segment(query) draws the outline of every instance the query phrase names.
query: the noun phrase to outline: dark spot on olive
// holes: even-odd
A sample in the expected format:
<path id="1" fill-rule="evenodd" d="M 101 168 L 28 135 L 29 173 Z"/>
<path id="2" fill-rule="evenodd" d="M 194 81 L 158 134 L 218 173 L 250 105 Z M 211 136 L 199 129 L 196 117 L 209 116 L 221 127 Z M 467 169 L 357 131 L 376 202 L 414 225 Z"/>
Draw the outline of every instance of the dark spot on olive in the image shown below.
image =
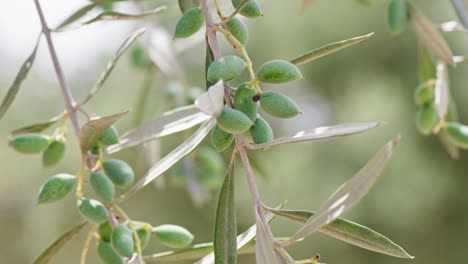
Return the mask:
<path id="1" fill-rule="evenodd" d="M 260 99 L 260 95 L 258 94 L 254 96 L 252 97 L 254 98 L 252 98 L 254 102 L 258 102 Z"/>

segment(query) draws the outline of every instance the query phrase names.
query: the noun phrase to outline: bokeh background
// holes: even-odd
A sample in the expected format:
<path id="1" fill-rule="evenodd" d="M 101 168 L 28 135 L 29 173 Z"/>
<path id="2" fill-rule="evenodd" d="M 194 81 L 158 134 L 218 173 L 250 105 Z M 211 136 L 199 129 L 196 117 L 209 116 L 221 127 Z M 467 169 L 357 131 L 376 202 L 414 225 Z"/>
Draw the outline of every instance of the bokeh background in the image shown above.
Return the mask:
<path id="1" fill-rule="evenodd" d="M 398 134 L 402 135 L 402 141 L 384 175 L 371 192 L 344 217 L 370 227 L 386 235 L 417 258 L 413 260 L 403 260 L 367 251 L 317 233 L 289 250 L 296 259 L 305 259 L 319 252 L 326 263 L 425 263 L 463 263 L 468 257 L 468 166 L 468 155 L 464 151 L 458 161 L 451 160 L 435 137 L 425 137 L 418 134 L 414 122 L 416 108 L 413 103 L 413 92 L 417 84 L 416 39 L 412 31 L 395 38 L 390 37 L 386 25 L 386 1 L 374 0 L 370 8 L 349 0 L 314 0 L 309 8 L 300 13 L 301 1 L 284 1 L 263 1 L 264 18 L 244 20 L 250 29 L 250 39 L 247 47 L 255 66 L 272 59 L 290 59 L 302 53 L 327 43 L 373 32 L 374 36 L 365 42 L 302 66 L 304 80 L 285 85 L 264 86 L 265 90 L 283 91 L 296 100 L 302 109 L 303 115 L 289 120 L 279 120 L 268 117 L 278 137 L 309 128 L 346 122 L 382 121 L 386 124 L 363 134 L 323 142 L 287 145 L 258 153 L 254 156 L 264 173 L 256 179 L 266 204 L 274 206 L 288 199 L 287 208 L 315 210 L 346 180 L 350 177 L 384 144 Z M 44 41 L 41 41 L 35 64 L 11 108 L 0 123 L 0 157 L 1 163 L 0 192 L 0 263 L 31 263 L 36 256 L 62 233 L 81 221 L 72 196 L 51 205 L 35 206 L 38 187 L 50 176 L 60 172 L 75 173 L 79 167 L 78 145 L 70 129 L 66 158 L 55 168 L 42 169 L 40 156 L 22 156 L 7 146 L 9 132 L 16 128 L 53 117 L 63 110 L 63 101 Z M 127 35 L 141 24 L 167 30 L 171 34 L 180 12 L 175 1 L 155 1 L 146 2 L 146 7 L 168 4 L 167 13 L 141 22 L 100 22 L 78 30 L 54 35 L 59 57 L 74 95 L 83 98 Z M 132 108 L 132 112 L 116 125 L 122 133 L 134 127 L 141 121 L 156 117 L 168 108 L 164 96 L 168 81 L 174 79 L 160 73 L 139 69 L 132 64 L 130 56 L 125 54 L 101 91 L 85 108 L 90 113 L 106 115 Z M 134 219 L 147 221 L 154 225 L 169 223 L 185 226 L 195 234 L 195 243 L 211 241 L 218 188 L 209 192 L 212 198 L 202 206 L 195 206 L 187 189 L 159 182 L 159 187 L 150 185 L 122 206 Z M 33 48 L 40 26 L 32 1 L 5 1 L 2 5 L 0 20 L 0 95 L 4 96 L 18 69 Z M 183 75 L 182 87 L 204 86 L 204 43 L 194 44 L 177 59 L 177 76 Z M 160 149 L 136 148 L 127 150 L 112 156 L 124 159 L 134 166 L 138 176 L 142 176 L 150 164 L 145 156 L 148 151 L 156 158 L 178 142 L 180 136 L 161 141 Z M 238 169 L 236 173 L 238 230 L 243 231 L 254 223 L 251 200 L 243 173 Z M 450 85 L 462 122 L 468 123 L 466 78 L 468 67 L 462 66 L 450 69 Z M 415 4 L 435 23 L 456 20 L 456 15 L 448 0 L 414 0 Z M 69 1 L 42 0 L 48 23 L 55 25 L 88 2 L 84 0 Z M 78 263 L 86 231 L 78 236 L 54 259 L 53 263 Z M 468 55 L 467 33 L 445 33 L 445 37 L 456 55 Z M 275 235 L 284 236 L 292 234 L 300 226 L 277 217 L 273 225 Z M 133 3 L 119 3 L 114 9 L 136 13 L 138 9 Z M 88 263 L 98 263 L 93 242 Z M 155 241 L 148 249 L 148 253 L 165 249 Z M 255 263 L 252 256 L 239 257 L 239 263 Z M 228 45 L 223 45 L 223 54 L 233 54 Z M 231 10 L 228 1 L 223 1 L 227 10 Z"/>

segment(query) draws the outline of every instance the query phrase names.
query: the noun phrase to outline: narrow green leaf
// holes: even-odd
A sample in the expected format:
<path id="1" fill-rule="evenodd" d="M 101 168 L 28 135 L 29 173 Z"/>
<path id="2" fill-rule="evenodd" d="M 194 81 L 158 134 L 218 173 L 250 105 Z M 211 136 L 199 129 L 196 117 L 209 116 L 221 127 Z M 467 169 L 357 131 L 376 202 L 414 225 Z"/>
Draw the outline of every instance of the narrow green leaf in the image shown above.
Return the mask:
<path id="1" fill-rule="evenodd" d="M 111 11 L 106 11 L 101 13 L 95 17 L 84 22 L 70 25 L 69 26 L 59 27 L 54 30 L 56 32 L 63 32 L 77 29 L 82 27 L 93 23 L 99 21 L 122 20 L 135 20 L 147 17 L 158 13 L 167 9 L 166 5 L 157 8 L 150 11 L 139 14 L 129 14 Z"/>
<path id="2" fill-rule="evenodd" d="M 410 13 L 410 19 L 411 25 L 413 29 L 423 45 L 424 45 L 440 60 L 449 65 L 453 65 L 453 55 L 451 50 L 445 40 L 437 29 L 425 16 L 422 12 L 417 9 L 414 5 L 407 1 L 408 8 Z"/>
<path id="3" fill-rule="evenodd" d="M 176 133 L 190 128 L 199 124 L 209 119 L 209 116 L 201 112 L 193 105 L 189 106 L 184 106 L 165 113 L 160 117 L 150 121 L 131 131 L 126 133 L 120 137 L 120 143 L 107 147 L 107 153 L 111 154 L 142 143 L 151 140 Z"/>
<path id="4" fill-rule="evenodd" d="M 14 136 L 22 134 L 33 133 L 38 133 L 43 131 L 53 125 L 64 116 L 61 114 L 57 116 L 52 118 L 47 121 L 34 124 L 19 128 L 11 132 L 11 135 Z"/>
<path id="5" fill-rule="evenodd" d="M 253 149 L 263 149 L 278 145 L 299 142 L 312 141 L 325 140 L 337 137 L 351 135 L 364 132 L 373 128 L 379 127 L 381 123 L 375 122 L 370 122 L 368 123 L 349 123 L 326 127 L 321 127 L 308 130 L 300 131 L 293 135 L 289 136 L 281 137 L 273 140 L 273 141 L 261 144 L 246 144 L 248 148 Z"/>
<path id="6" fill-rule="evenodd" d="M 237 234 L 236 213 L 234 183 L 234 157 L 233 157 L 220 192 L 218 201 L 214 231 L 214 243 L 215 263 L 226 264 L 233 263 L 233 264 L 237 263 L 237 242 L 236 238 Z"/>
<path id="7" fill-rule="evenodd" d="M 201 142 L 209 132 L 215 123 L 215 118 L 209 120 L 202 124 L 200 128 L 189 138 L 168 154 L 158 162 L 151 168 L 149 170 L 142 179 L 131 188 L 127 193 L 123 194 L 120 198 L 115 201 L 115 203 L 121 202 L 137 192 L 166 171 L 176 163 L 195 149 L 197 145 L 201 143 Z"/>
<path id="8" fill-rule="evenodd" d="M 331 43 L 306 53 L 290 61 L 296 65 L 301 65 L 312 61 L 322 57 L 341 50 L 363 41 L 366 40 L 375 33 L 369 33 L 369 34 L 348 39 L 337 42 Z"/>
<path id="9" fill-rule="evenodd" d="M 383 235 L 367 227 L 342 218 L 337 218 L 320 229 L 318 231 L 345 242 L 365 249 L 396 257 L 405 258 L 414 258 L 405 251 L 405 250 Z M 271 208 L 265 208 L 269 211 L 286 218 L 302 224 L 305 224 L 309 218 L 313 216 L 315 212 L 300 210 L 279 210 Z"/>
<path id="10" fill-rule="evenodd" d="M 54 255 L 56 255 L 69 240 L 83 229 L 83 228 L 87 223 L 88 222 L 84 222 L 76 226 L 64 234 L 60 237 L 44 251 L 43 252 L 40 256 L 35 259 L 34 264 L 45 264 L 50 263 L 50 262 Z"/>
<path id="11" fill-rule="evenodd" d="M 275 252 L 273 248 L 274 243 L 270 238 L 267 233 L 266 228 L 258 215 L 256 211 L 256 224 L 257 228 L 256 237 L 256 264 L 281 264 L 282 262 L 278 257 Z"/>
<path id="12" fill-rule="evenodd" d="M 391 157 L 396 146 L 398 145 L 400 138 L 398 137 L 384 146 L 362 169 L 349 180 L 342 185 L 320 208 L 315 215 L 310 218 L 302 228 L 287 241 L 285 243 L 286 246 L 293 243 L 298 239 L 300 239 L 310 235 L 331 222 L 353 206 L 368 192 L 382 173 L 384 169 Z"/>
<path id="13" fill-rule="evenodd" d="M 79 136 L 81 150 L 83 154 L 85 153 L 96 143 L 103 132 L 121 118 L 128 114 L 129 110 L 121 113 L 99 118 L 89 121 L 83 125 L 80 131 Z"/>
<path id="14" fill-rule="evenodd" d="M 98 5 L 94 4 L 89 4 L 79 9 L 66 19 L 57 27 L 58 29 L 63 28 L 76 21 L 81 18 Z"/>
<path id="15" fill-rule="evenodd" d="M 105 71 L 101 74 L 99 78 L 93 87 L 92 87 L 87 96 L 80 105 L 84 105 L 94 96 L 95 96 L 113 70 L 118 61 L 123 54 L 137 39 L 140 36 L 146 31 L 146 28 L 140 28 L 127 37 L 126 39 L 119 48 L 111 60 L 107 65 Z"/>
<path id="16" fill-rule="evenodd" d="M 25 62 L 24 62 L 15 78 L 14 82 L 12 84 L 9 88 L 7 93 L 4 98 L 0 106 L 0 119 L 2 118 L 14 100 L 23 82 L 26 78 L 34 62 L 42 34 L 42 32 L 38 37 L 36 44 L 33 51 L 29 56 Z"/>
<path id="17" fill-rule="evenodd" d="M 433 58 L 425 46 L 420 43 L 418 43 L 418 74 L 419 82 L 422 83 L 432 79 L 435 80 L 436 78 L 436 64 Z"/>

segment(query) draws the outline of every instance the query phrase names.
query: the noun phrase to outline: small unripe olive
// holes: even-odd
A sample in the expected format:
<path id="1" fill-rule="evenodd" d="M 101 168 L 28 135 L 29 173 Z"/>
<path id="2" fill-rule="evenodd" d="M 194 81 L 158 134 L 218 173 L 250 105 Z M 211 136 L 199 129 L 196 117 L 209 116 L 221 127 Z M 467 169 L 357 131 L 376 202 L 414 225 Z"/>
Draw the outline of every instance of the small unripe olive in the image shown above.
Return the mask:
<path id="1" fill-rule="evenodd" d="M 447 133 L 448 137 L 452 143 L 456 145 L 456 146 L 464 149 L 468 149 L 468 126 L 459 123 L 453 122 L 447 122 L 446 125 L 445 129 Z"/>
<path id="2" fill-rule="evenodd" d="M 433 87 L 429 86 L 427 83 L 423 83 L 417 86 L 414 94 L 414 98 L 416 105 L 421 106 L 425 104 L 429 104 L 433 103 L 434 99 L 434 94 Z"/>
<path id="3" fill-rule="evenodd" d="M 200 7 L 195 7 L 190 9 L 186 12 L 184 14 L 179 20 L 176 25 L 174 37 L 177 38 L 185 38 L 190 36 L 194 34 L 203 26 L 204 20 L 204 16 L 202 11 Z"/>
<path id="4" fill-rule="evenodd" d="M 124 188 L 128 188 L 133 184 L 135 177 L 133 170 L 127 163 L 121 160 L 115 159 L 111 159 L 103 161 L 103 168 L 106 174 L 117 187 Z"/>
<path id="5" fill-rule="evenodd" d="M 131 257 L 134 251 L 134 243 L 133 234 L 131 230 L 124 224 L 120 223 L 112 230 L 111 237 L 111 243 L 113 248 L 119 255 L 127 257 Z"/>
<path id="6" fill-rule="evenodd" d="M 254 143 L 259 144 L 265 143 L 269 142 L 273 140 L 273 132 L 271 127 L 266 120 L 265 120 L 259 116 L 256 120 L 254 125 L 250 128 L 250 134 Z"/>
<path id="7" fill-rule="evenodd" d="M 253 121 L 249 117 L 243 113 L 241 111 L 226 107 L 225 106 L 219 115 L 218 115 L 217 119 L 217 123 L 220 128 L 225 131 L 232 134 L 238 134 L 242 133 L 246 131 L 253 125 Z"/>
<path id="8" fill-rule="evenodd" d="M 207 73 L 207 77 L 208 81 L 215 82 L 219 80 L 229 81 L 233 79 L 239 75 L 243 72 L 247 65 L 244 60 L 237 56 L 229 55 L 230 56 L 225 56 L 219 59 L 214 61 L 209 65 Z"/>
<path id="9" fill-rule="evenodd" d="M 100 224 L 98 228 L 98 233 L 100 237 L 103 241 L 109 242 L 110 240 L 110 236 L 112 231 L 112 227 L 111 227 L 109 222 L 107 220 L 107 222 Z"/>
<path id="10" fill-rule="evenodd" d="M 99 224 L 106 222 L 108 219 L 108 212 L 104 205 L 100 202 L 96 200 L 92 199 L 82 198 L 78 200 L 77 205 L 79 210 L 83 217 L 92 222 Z"/>
<path id="11" fill-rule="evenodd" d="M 300 110 L 297 104 L 290 98 L 285 95 L 279 93 L 273 92 L 266 92 L 261 95 L 260 104 L 263 110 L 272 115 L 276 117 L 285 118 L 290 118 L 295 116 L 299 114 Z"/>
<path id="12" fill-rule="evenodd" d="M 298 80 L 303 78 L 301 73 L 297 66 L 288 61 L 282 60 L 273 60 L 267 62 L 260 66 L 256 73 L 257 77 L 261 82 L 270 83 L 283 83 Z"/>
<path id="13" fill-rule="evenodd" d="M 181 248 L 190 245 L 194 238 L 192 234 L 186 229 L 182 227 L 175 225 L 162 225 L 155 228 L 155 234 L 160 241 L 165 245 L 172 248 Z"/>
<path id="14" fill-rule="evenodd" d="M 13 137 L 9 142 L 9 146 L 13 147 L 17 151 L 24 154 L 32 154 L 41 152 L 47 148 L 49 144 L 50 138 L 49 136 L 37 133 L 30 133 L 28 134 L 24 134 Z"/>
<path id="15" fill-rule="evenodd" d="M 53 176 L 46 181 L 41 187 L 39 191 L 38 200 L 38 204 L 43 204 L 53 202 L 61 199 L 65 197 L 72 189 L 76 182 L 76 178 L 74 175 L 66 174 L 59 174 Z"/>
<path id="16" fill-rule="evenodd" d="M 115 195 L 115 189 L 114 185 L 110 179 L 105 175 L 103 173 L 97 172 L 92 172 L 90 176 L 90 184 L 95 192 L 106 202 L 110 202 L 114 199 Z"/>
<path id="17" fill-rule="evenodd" d="M 241 85 L 240 85 L 236 91 L 235 93 L 234 100 L 234 108 L 246 114 L 253 122 L 256 119 L 259 105 L 258 101 L 254 101 L 254 97 L 258 94 L 257 93 L 256 89 L 252 88 L 248 88 L 246 83 L 245 83 Z"/>
<path id="18" fill-rule="evenodd" d="M 436 108 L 432 105 L 425 105 L 418 110 L 416 117 L 416 121 L 417 127 L 421 134 L 426 135 L 430 135 L 433 129 L 437 124 L 438 120 L 438 114 Z"/>
<path id="19" fill-rule="evenodd" d="M 44 167 L 48 167 L 56 165 L 63 158 L 65 154 L 66 149 L 66 145 L 64 140 L 55 140 L 50 143 L 50 144 L 44 152 L 43 151 L 42 162 Z"/>
<path id="20" fill-rule="evenodd" d="M 395 36 L 401 33 L 406 29 L 408 21 L 408 12 L 406 6 L 405 0 L 390 0 L 390 2 L 388 8 L 388 17 L 387 17 L 389 29 L 390 29 L 390 33 Z"/>
<path id="21" fill-rule="evenodd" d="M 248 4 L 243 8 L 241 9 L 240 14 L 244 15 L 244 16 L 253 18 L 257 17 L 262 16 L 262 11 L 260 5 L 257 0 L 250 0 Z M 234 8 L 236 8 L 244 1 L 242 0 L 232 0 L 232 5 L 233 3 Z"/>
<path id="22" fill-rule="evenodd" d="M 152 232 L 151 230 L 151 226 L 147 224 L 142 224 L 135 227 L 135 230 L 140 240 L 141 245 L 141 249 L 145 249 L 149 243 L 151 239 Z"/>
<path id="23" fill-rule="evenodd" d="M 114 250 L 112 247 L 111 243 L 105 241 L 101 241 L 98 245 L 97 251 L 100 258 L 104 264 L 122 264 L 124 263 L 123 258 L 118 255 Z"/>
<path id="24" fill-rule="evenodd" d="M 233 135 L 223 130 L 222 130 L 216 123 L 211 132 L 211 140 L 212 144 L 218 152 L 222 152 L 223 151 L 231 145 L 234 139 Z"/>
<path id="25" fill-rule="evenodd" d="M 228 28 L 230 32 L 242 45 L 246 45 L 248 41 L 248 32 L 247 28 L 241 20 L 235 17 L 234 17 L 225 24 Z"/>
<path id="26" fill-rule="evenodd" d="M 115 126 L 111 126 L 105 130 L 101 135 L 99 139 L 101 143 L 105 145 L 109 145 L 118 144 L 119 142 L 119 134 Z"/>

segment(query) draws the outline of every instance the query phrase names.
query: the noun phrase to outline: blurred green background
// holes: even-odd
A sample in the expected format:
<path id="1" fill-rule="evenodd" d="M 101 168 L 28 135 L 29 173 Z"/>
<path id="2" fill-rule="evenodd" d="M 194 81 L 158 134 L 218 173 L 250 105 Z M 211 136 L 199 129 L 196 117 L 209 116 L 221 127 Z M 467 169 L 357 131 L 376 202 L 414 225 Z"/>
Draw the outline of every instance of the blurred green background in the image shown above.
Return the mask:
<path id="1" fill-rule="evenodd" d="M 402 141 L 384 175 L 368 195 L 344 217 L 370 227 L 386 235 L 417 258 L 413 260 L 403 260 L 367 251 L 322 235 L 317 234 L 290 248 L 291 254 L 298 260 L 320 253 L 324 263 L 425 263 L 461 263 L 467 258 L 468 234 L 468 155 L 464 151 L 458 161 L 451 160 L 435 137 L 424 137 L 417 133 L 414 121 L 416 109 L 413 103 L 413 90 L 417 86 L 416 39 L 411 31 L 393 39 L 388 33 L 385 13 L 386 1 L 375 0 L 372 7 L 364 7 L 351 0 L 316 0 L 301 14 L 300 9 L 301 1 L 263 1 L 264 18 L 245 20 L 250 30 L 250 39 L 247 48 L 256 67 L 270 59 L 289 59 L 327 43 L 373 32 L 374 36 L 365 42 L 302 66 L 304 80 L 285 85 L 264 85 L 264 90 L 282 91 L 296 100 L 302 109 L 302 115 L 290 120 L 277 120 L 265 115 L 273 126 L 277 137 L 304 129 L 347 122 L 382 121 L 386 124 L 363 134 L 323 142 L 288 145 L 257 153 L 255 157 L 267 177 L 256 177 L 263 200 L 272 207 L 288 199 L 287 208 L 315 210 L 347 179 L 357 172 L 380 147 L 399 133 Z M 37 61 L 8 113 L 0 123 L 0 156 L 2 172 L 0 179 L 0 263 L 31 263 L 36 256 L 61 234 L 82 220 L 76 209 L 74 196 L 50 205 L 36 206 L 36 196 L 40 185 L 50 176 L 60 172 L 76 173 L 80 165 L 76 141 L 70 126 L 67 156 L 56 168 L 46 169 L 41 167 L 40 156 L 26 156 L 17 153 L 7 146 L 9 132 L 16 128 L 48 119 L 62 111 L 63 101 L 47 52 L 45 42 L 41 42 Z M 116 125 L 122 132 L 131 129 L 140 121 L 156 117 L 169 108 L 163 92 L 170 77 L 136 68 L 127 53 L 121 60 L 99 94 L 85 107 L 88 112 L 105 115 L 133 108 L 132 113 Z M 141 22 L 102 22 L 73 32 L 53 35 L 68 81 L 76 97 L 83 98 L 127 34 Z M 195 208 L 186 189 L 167 184 L 163 189 L 150 185 L 122 206 L 131 217 L 156 225 L 170 223 L 184 226 L 195 234 L 195 243 L 211 241 L 218 188 L 210 192 L 212 200 Z M 4 96 L 22 62 L 32 49 L 39 25 L 32 1 L 3 2 L 0 23 L 0 95 Z M 197 86 L 204 87 L 204 44 L 199 42 L 177 59 L 185 78 L 183 87 Z M 243 231 L 254 223 L 251 199 L 240 165 L 236 175 L 238 230 Z M 459 109 L 461 122 L 468 123 L 466 78 L 468 67 L 460 66 L 449 70 L 451 90 Z M 414 0 L 415 4 L 435 23 L 455 20 L 456 16 L 449 0 Z M 77 1 L 72 4 L 49 0 L 43 2 L 46 15 L 53 26 L 87 2 Z M 180 12 L 175 1 L 148 1 L 150 6 L 165 3 L 170 7 L 166 15 L 146 21 L 146 25 L 160 25 L 171 34 Z M 54 259 L 53 263 L 78 263 L 86 231 L 81 233 Z M 112 156 L 124 159 L 134 166 L 138 176 L 142 176 L 150 164 L 144 160 L 144 148 L 133 148 Z M 456 55 L 468 55 L 467 33 L 445 33 L 446 38 Z M 273 225 L 274 233 L 280 236 L 292 235 L 300 226 L 277 217 Z M 162 141 L 162 155 L 178 140 L 177 136 Z M 118 10 L 138 10 L 130 3 L 120 3 L 114 7 Z M 93 242 L 87 263 L 98 263 Z M 155 241 L 148 249 L 147 253 L 165 249 Z M 253 256 L 241 256 L 238 263 L 254 263 Z M 223 45 L 223 54 L 233 54 L 228 45 Z M 145 83 L 149 77 L 154 80 L 145 93 Z M 223 1 L 227 10 L 231 10 L 228 1 Z"/>

